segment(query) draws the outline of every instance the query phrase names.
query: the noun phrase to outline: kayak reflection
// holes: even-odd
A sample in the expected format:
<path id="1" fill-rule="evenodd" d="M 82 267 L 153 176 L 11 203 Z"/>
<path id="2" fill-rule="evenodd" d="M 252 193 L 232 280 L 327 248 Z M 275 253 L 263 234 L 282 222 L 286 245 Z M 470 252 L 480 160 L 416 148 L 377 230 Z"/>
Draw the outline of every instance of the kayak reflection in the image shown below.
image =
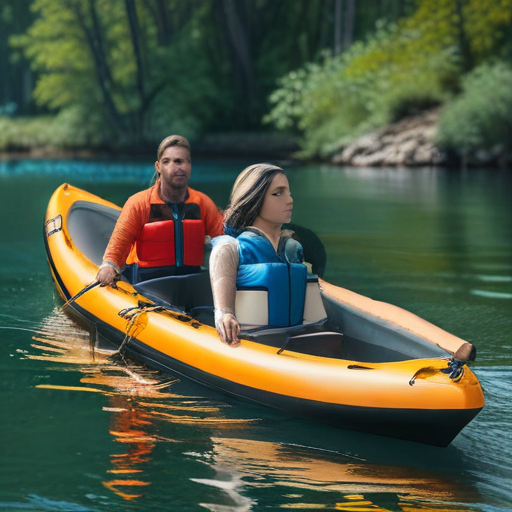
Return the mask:
<path id="1" fill-rule="evenodd" d="M 421 511 L 430 510 L 471 511 L 471 506 L 461 505 L 461 502 L 479 502 L 477 493 L 459 482 L 439 477 L 428 471 L 403 467 L 375 464 L 349 455 L 322 453 L 310 448 L 246 439 L 212 437 L 213 448 L 211 452 L 202 454 L 215 471 L 215 477 L 210 479 L 193 479 L 201 484 L 224 489 L 232 504 L 222 510 L 246 511 L 244 495 L 259 496 L 258 504 L 263 507 L 266 493 L 258 491 L 273 488 L 272 496 L 274 501 L 278 495 L 280 502 L 271 504 L 276 508 L 291 509 L 326 509 L 361 511 L 365 510 L 388 511 L 386 503 L 394 503 L 393 510 Z M 218 504 L 200 503 L 206 508 L 213 511 L 219 510 Z M 331 505 L 326 505 L 325 493 L 329 493 L 332 501 Z M 323 493 L 320 500 L 318 492 Z"/>

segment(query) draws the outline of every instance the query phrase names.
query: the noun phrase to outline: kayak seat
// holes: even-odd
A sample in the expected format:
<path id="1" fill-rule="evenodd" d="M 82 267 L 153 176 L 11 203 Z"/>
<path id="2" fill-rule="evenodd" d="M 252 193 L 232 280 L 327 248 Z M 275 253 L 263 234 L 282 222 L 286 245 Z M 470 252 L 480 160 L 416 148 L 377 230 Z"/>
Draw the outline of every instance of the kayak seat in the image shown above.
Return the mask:
<path id="1" fill-rule="evenodd" d="M 133 285 L 137 292 L 158 304 L 168 306 L 173 306 L 187 313 L 192 313 L 196 308 L 210 310 L 213 317 L 213 299 L 210 282 L 210 276 L 208 271 L 186 275 L 179 275 L 162 277 L 141 282 Z"/>
<path id="2" fill-rule="evenodd" d="M 135 263 L 125 265 L 124 271 L 123 269 L 122 274 L 131 284 L 135 284 L 150 280 L 154 280 L 158 278 L 169 277 L 182 277 L 201 272 L 201 267 L 197 266 L 187 266 L 177 267 L 173 265 L 167 266 L 144 268 Z"/>
<path id="3" fill-rule="evenodd" d="M 316 323 L 327 318 L 327 314 L 321 297 L 318 276 L 309 274 L 308 277 L 305 297 L 304 314 L 303 316 L 304 324 Z"/>
<path id="4" fill-rule="evenodd" d="M 342 359 L 346 359 L 347 353 L 345 336 L 338 327 L 327 319 L 314 323 L 306 324 L 285 328 L 258 328 L 246 330 L 242 329 L 243 337 L 257 343 L 273 347 L 275 348 L 278 355 L 284 351 L 301 353 L 315 356 Z"/>
<path id="5" fill-rule="evenodd" d="M 321 331 L 319 332 L 302 334 L 288 337 L 284 344 L 277 353 L 279 354 L 285 350 L 300 353 L 316 356 L 331 358 L 343 358 L 343 334 L 335 331 Z"/>

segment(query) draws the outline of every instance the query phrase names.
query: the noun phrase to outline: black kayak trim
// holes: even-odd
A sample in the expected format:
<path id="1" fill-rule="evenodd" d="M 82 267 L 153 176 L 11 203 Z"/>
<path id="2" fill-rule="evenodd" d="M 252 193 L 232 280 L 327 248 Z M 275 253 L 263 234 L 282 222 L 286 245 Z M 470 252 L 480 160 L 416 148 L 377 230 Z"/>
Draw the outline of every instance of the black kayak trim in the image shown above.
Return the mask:
<path id="1" fill-rule="evenodd" d="M 132 357 L 162 371 L 177 374 L 198 383 L 239 398 L 275 408 L 284 412 L 311 419 L 336 427 L 442 447 L 448 446 L 461 430 L 480 412 L 481 408 L 465 410 L 432 410 L 365 407 L 333 404 L 283 395 L 243 385 L 197 369 L 150 347 L 136 339 L 132 339 L 127 346 L 127 353 Z M 444 424 L 444 428 L 439 430 L 439 424 Z"/>
<path id="2" fill-rule="evenodd" d="M 128 355 L 156 369 L 176 374 L 221 392 L 300 416 L 313 419 L 336 427 L 443 447 L 448 446 L 457 435 L 482 409 L 456 410 L 393 409 L 342 405 L 297 398 L 243 385 L 200 370 L 174 358 L 147 345 L 133 337 L 125 346 Z M 85 327 L 98 337 L 106 338 L 113 346 L 120 346 L 126 335 L 95 316 L 74 302 L 67 310 Z M 43 226 L 45 247 L 48 261 L 55 281 L 67 301 L 71 296 L 57 270 L 49 249 L 45 226 Z M 439 429 L 439 424 L 445 425 L 443 429 Z"/>
<path id="3" fill-rule="evenodd" d="M 237 398 L 253 402 L 280 410 L 285 413 L 315 420 L 335 427 L 442 447 L 448 446 L 461 430 L 480 412 L 481 408 L 465 410 L 433 410 L 366 407 L 335 404 L 293 397 L 246 386 L 198 369 L 151 347 L 135 338 L 131 338 L 125 345 L 125 352 L 131 358 L 166 373 L 171 373 Z M 125 338 L 125 333 L 102 321 L 75 303 L 67 310 L 75 314 L 80 323 L 113 346 L 119 346 Z M 443 430 L 438 428 L 439 424 L 444 424 Z"/>

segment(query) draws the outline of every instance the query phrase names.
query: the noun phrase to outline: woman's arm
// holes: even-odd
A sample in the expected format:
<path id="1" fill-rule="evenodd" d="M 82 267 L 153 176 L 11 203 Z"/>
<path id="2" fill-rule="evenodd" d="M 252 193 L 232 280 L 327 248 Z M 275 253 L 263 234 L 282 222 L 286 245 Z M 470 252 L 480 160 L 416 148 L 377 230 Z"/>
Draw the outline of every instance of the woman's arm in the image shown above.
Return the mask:
<path id="1" fill-rule="evenodd" d="M 209 266 L 212 289 L 215 308 L 215 323 L 220 339 L 231 346 L 235 347 L 240 345 L 239 334 L 240 336 L 240 326 L 235 314 L 236 284 L 239 260 L 237 243 L 234 238 L 227 236 L 223 236 L 216 239 L 210 257 L 210 262 Z"/>

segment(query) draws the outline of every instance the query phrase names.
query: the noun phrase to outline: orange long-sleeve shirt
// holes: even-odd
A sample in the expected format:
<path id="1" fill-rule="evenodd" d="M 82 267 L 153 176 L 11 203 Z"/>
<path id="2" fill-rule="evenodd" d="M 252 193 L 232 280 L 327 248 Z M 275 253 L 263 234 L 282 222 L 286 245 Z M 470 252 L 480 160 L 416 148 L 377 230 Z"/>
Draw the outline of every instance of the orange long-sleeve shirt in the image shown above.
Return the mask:
<path id="1" fill-rule="evenodd" d="M 152 205 L 166 205 L 165 201 L 161 199 L 159 192 L 161 181 L 157 181 L 153 186 L 132 196 L 126 201 L 112 234 L 102 260 L 112 262 L 119 267 L 137 261 L 134 249 L 134 245 L 144 225 L 150 221 Z M 223 218 L 222 214 L 212 200 L 205 194 L 188 187 L 188 195 L 184 204 L 195 204 L 199 207 L 200 217 L 205 227 L 205 234 L 214 237 L 223 234 Z"/>

